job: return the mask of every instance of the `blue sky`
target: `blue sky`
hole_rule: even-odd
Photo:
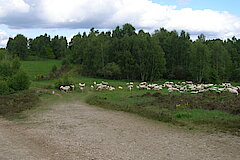
[[[42,34],[46,33],[52,36],[56,35],[65,36],[70,40],[72,36],[79,32],[88,31],[92,27],[104,30],[112,30],[118,25],[122,25],[126,23],[130,23],[138,29],[143,29],[147,31],[152,32],[156,29],[163,27],[169,30],[175,30],[179,31],[184,30],[190,33],[193,40],[201,33],[205,34],[208,39],[219,38],[225,39],[234,36],[240,38],[240,11],[238,8],[240,5],[240,0],[113,0],[87,0],[83,1],[71,0],[0,0],[0,47],[5,47],[9,37],[13,37],[18,34],[22,34],[29,38],[34,38]]]
[[[240,16],[240,12],[239,8],[240,4],[240,0],[152,0],[153,2],[164,5],[176,5],[178,9],[187,8],[191,8],[195,10],[210,9],[218,11],[228,11],[228,12],[238,16]]]

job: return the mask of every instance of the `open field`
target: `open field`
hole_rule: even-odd
[[[124,111],[134,113],[148,118],[172,123],[176,125],[184,126],[190,129],[202,128],[212,130],[216,129],[222,131],[231,132],[232,134],[239,135],[240,125],[240,117],[239,113],[240,103],[240,96],[233,95],[229,93],[221,94],[215,94],[210,92],[198,95],[182,94],[173,92],[170,95],[166,88],[160,91],[137,90],[135,86],[131,92],[127,89],[126,85],[127,81],[108,80],[104,79],[91,78],[80,76],[72,72],[69,72],[68,76],[76,87],[80,82],[86,83],[86,86],[82,94],[78,87],[72,92],[67,94],[58,92],[66,99],[71,100],[79,100],[105,108]],[[52,64],[56,64],[60,65],[60,61],[50,61],[50,64],[46,65],[47,61],[40,61],[37,63],[29,61],[25,61],[21,67],[33,76],[39,73],[46,74],[51,71]],[[32,88],[38,90],[50,90],[45,97],[52,99],[50,94],[53,90],[57,91],[55,88],[56,79],[52,80],[32,81]],[[107,81],[110,85],[115,87],[122,86],[124,90],[117,89],[114,91],[97,91],[91,90],[90,86],[94,81],[98,83],[102,81]],[[41,94],[46,95],[43,91]],[[155,83],[163,83],[162,81]],[[33,63],[35,66],[31,67]],[[139,82],[135,82],[137,85]],[[56,102],[57,98],[55,98]]]
[[[0,107],[9,106],[5,112],[0,115],[12,121],[6,121],[6,119],[0,118],[0,159],[70,159],[93,159],[111,159],[115,160],[124,159],[177,159],[181,160],[190,159],[205,159],[232,160],[239,159],[239,142],[240,116],[238,111],[239,107],[239,96],[228,93],[219,94],[208,92],[197,95],[174,93],[169,94],[166,88],[160,91],[143,90],[139,90],[134,87],[131,93],[126,86],[126,81],[120,81],[91,78],[79,76],[74,73],[68,73],[68,76],[76,87],[80,81],[87,84],[82,93],[77,86],[74,91],[66,93],[60,91],[54,87],[58,79],[37,81],[33,80],[30,90],[14,95],[8,95],[0,98],[1,103]],[[113,87],[123,86],[122,90],[109,91],[105,90],[101,91],[92,90],[90,86],[94,81],[98,82],[105,81],[109,82]],[[32,68],[33,75],[37,72],[48,74],[39,67],[36,72]]]
[[[31,80],[34,80],[37,75],[46,75],[50,72],[51,72],[52,67],[55,65],[59,68],[61,65],[61,61],[59,60],[45,60],[43,61],[22,61],[21,64],[22,69],[26,72],[27,72],[30,77]]]

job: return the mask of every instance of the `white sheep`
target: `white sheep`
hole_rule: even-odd
[[[67,92],[69,91],[71,87],[69,86],[60,86],[60,90]]]
[[[115,88],[111,86],[110,85],[107,89],[110,91],[116,90],[115,89]]]
[[[230,93],[237,94],[238,96],[238,91],[234,89],[230,88],[227,88],[227,89]]]
[[[131,85],[128,85],[129,90],[131,91],[133,87],[133,85],[129,84]]]
[[[75,86],[74,85],[70,85],[70,89],[73,90],[74,90]]]
[[[240,93],[240,86],[237,86],[238,90],[237,88],[238,93]]]
[[[79,83],[79,87],[81,91],[82,93],[85,86],[85,83]]]

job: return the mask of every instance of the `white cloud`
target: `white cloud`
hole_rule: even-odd
[[[8,14],[25,13],[29,11],[30,7],[27,3],[24,2],[24,0],[0,0],[0,17],[7,16]]]
[[[6,46],[8,40],[8,36],[9,37],[5,31],[0,30],[0,48],[2,48]]]
[[[0,0],[0,24],[5,24],[12,28],[72,28],[76,29],[93,27],[98,28],[105,28],[112,29],[119,25],[126,23],[130,23],[137,28],[142,28],[151,31],[163,27],[169,30],[184,30],[190,32],[190,34],[198,34],[203,33],[207,35],[211,35],[217,37],[226,37],[240,33],[240,18],[227,12],[223,12],[206,9],[207,10],[193,10],[190,8],[178,9],[174,6],[163,5],[155,3],[149,0]],[[190,2],[190,0],[179,0],[176,2],[186,3]],[[7,16],[10,14],[11,12],[11,16]]]
[[[121,25],[125,23],[130,23],[139,28],[157,29],[160,27],[164,27],[168,29],[185,30],[189,32],[200,33],[213,33],[219,36],[226,35],[230,33],[238,33],[240,30],[240,18],[226,12],[222,12],[210,10],[193,10],[188,8],[177,10],[175,6],[169,6],[157,4],[147,0],[96,0],[83,0],[79,1],[73,0],[42,0],[41,4],[42,14],[42,18],[46,18],[49,23],[55,23],[59,25],[69,23],[75,23],[80,27],[90,27],[89,25],[94,25],[91,27],[101,28],[112,28],[117,25]],[[181,2],[190,2],[187,0],[181,0]]]

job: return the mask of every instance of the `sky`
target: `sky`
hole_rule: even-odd
[[[0,47],[5,47],[9,37],[14,37],[18,34],[22,34],[30,39],[46,33],[52,37],[56,35],[67,37],[68,41],[75,35],[80,32],[89,31],[89,29],[93,27],[102,31],[112,30],[117,26],[121,26],[126,23],[130,23],[137,29],[143,29],[151,33],[155,30],[163,27],[170,31],[175,30],[179,31],[184,30],[190,33],[191,37],[193,40],[202,33],[209,39],[219,38],[226,39],[235,36],[240,39],[240,11],[238,8],[240,5],[240,0],[0,0]]]

